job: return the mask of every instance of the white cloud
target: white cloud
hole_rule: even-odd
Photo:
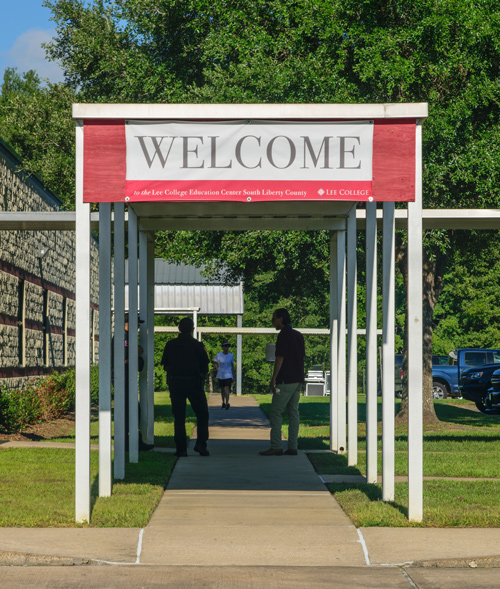
[[[31,69],[35,70],[41,78],[48,78],[50,82],[55,83],[63,80],[63,73],[58,64],[47,60],[42,44],[51,40],[55,31],[54,30],[30,29],[21,34],[15,41],[12,47],[7,51],[1,52],[1,55],[4,68],[11,67],[16,67],[20,73],[25,72]]]

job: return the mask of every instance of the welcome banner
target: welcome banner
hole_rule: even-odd
[[[220,123],[152,122],[128,121],[125,128],[126,142],[126,179],[125,196],[129,201],[157,200],[212,200],[253,201],[345,198],[367,201],[372,195],[373,121],[341,123],[300,124],[257,121]]]
[[[84,202],[99,202],[239,201],[248,202],[312,200],[385,201],[414,201],[415,179],[415,119],[343,121],[235,121],[219,122],[200,121],[194,122],[135,120],[84,119]]]

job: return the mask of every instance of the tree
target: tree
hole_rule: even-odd
[[[468,347],[487,348],[500,348],[500,309],[498,305],[498,293],[500,285],[500,237],[498,232],[486,231],[479,233],[468,231],[458,231],[454,237],[456,242],[460,242],[460,247],[454,247],[443,282],[443,294],[436,306],[434,316],[434,352],[440,354],[447,354],[451,349]]]
[[[74,208],[74,195],[75,191],[74,170],[75,153],[74,140],[74,123],[71,117],[71,106],[75,96],[69,88],[61,84],[52,84],[42,87],[42,82],[34,70],[21,75],[15,69],[9,68],[5,71],[3,83],[0,90],[0,136],[14,148],[22,159],[22,169],[29,174],[37,174],[43,181],[47,188],[56,193],[66,208]]]
[[[423,129],[424,183],[424,207],[498,207],[500,200],[500,92],[498,64],[500,60],[500,10],[496,1],[486,0],[471,3],[465,0],[399,0],[389,3],[373,0],[296,1],[190,0],[100,0],[89,6],[78,0],[46,0],[57,24],[57,37],[48,47],[49,57],[61,60],[68,84],[85,100],[115,102],[379,102],[430,102],[430,116]],[[447,232],[426,232],[425,241],[424,294],[425,420],[435,420],[431,391],[432,315],[443,284],[442,277],[454,235]],[[244,243],[239,235],[177,237],[169,255],[178,256],[180,242],[190,240],[208,254],[218,255]],[[405,238],[401,239],[397,259],[405,261]],[[305,256],[316,256],[316,245],[312,239]],[[253,253],[239,249],[252,264],[256,261]],[[226,262],[234,260],[236,268],[243,264],[228,253]],[[260,249],[265,262],[271,256]],[[405,416],[405,398],[401,415]]]

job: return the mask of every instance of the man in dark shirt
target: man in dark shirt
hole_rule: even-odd
[[[202,343],[193,338],[194,325],[191,318],[185,317],[179,323],[178,328],[180,333],[178,337],[167,342],[165,346],[161,363],[167,373],[167,383],[169,387],[174,419],[174,438],[176,446],[176,456],[182,457],[187,455],[187,448],[185,422],[186,412],[186,399],[189,399],[197,420],[197,439],[194,449],[202,456],[210,456],[207,448],[209,415],[207,400],[204,392],[203,385],[209,366],[208,356]]]
[[[305,346],[302,334],[291,327],[290,315],[286,309],[278,309],[273,312],[272,322],[275,328],[280,331],[276,343],[275,362],[270,387],[273,394],[270,412],[271,430],[271,447],[267,450],[259,453],[264,456],[283,455],[281,440],[282,414],[286,408],[289,417],[288,438],[288,448],[285,452],[286,455],[297,455],[299,423],[299,403],[301,387],[304,382],[304,368]]]

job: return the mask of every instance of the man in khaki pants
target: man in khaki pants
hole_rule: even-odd
[[[264,456],[297,455],[299,424],[299,409],[300,391],[305,380],[304,375],[304,365],[305,349],[303,335],[291,327],[290,315],[286,309],[281,308],[274,311],[272,319],[273,326],[280,331],[276,344],[275,362],[270,387],[273,394],[270,412],[271,430],[271,447],[267,450],[259,452]],[[289,420],[288,435],[288,449],[283,453],[281,441],[282,414],[286,408]]]

